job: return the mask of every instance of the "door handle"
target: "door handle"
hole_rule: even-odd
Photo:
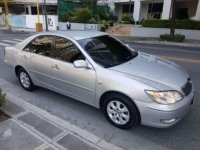
[[[22,55],[21,58],[24,59],[29,59],[31,57],[27,55]]]
[[[57,66],[59,65],[55,65],[51,67],[54,69],[61,69]]]

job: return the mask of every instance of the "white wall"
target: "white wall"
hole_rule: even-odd
[[[88,30],[99,31],[101,29],[101,25],[99,24],[90,24],[76,23],[71,23],[71,30]],[[59,22],[59,30],[67,30],[66,22]]]
[[[48,26],[49,30],[57,30],[58,24],[58,16],[54,15],[48,15],[47,18],[48,16],[47,20],[48,18]],[[37,22],[37,15],[26,15],[26,27],[29,28],[34,28],[37,26],[35,25]],[[47,28],[45,26],[45,17],[44,15],[40,15],[40,23],[44,24],[43,25],[43,29]]]
[[[134,37],[158,37],[162,34],[168,33],[168,34],[170,33],[170,29],[162,28],[151,28],[137,27],[133,26],[135,27],[131,27],[131,31],[130,35]],[[187,39],[199,40],[200,38],[200,30],[189,30],[177,29],[175,30],[176,34],[182,34],[186,36],[186,40]]]

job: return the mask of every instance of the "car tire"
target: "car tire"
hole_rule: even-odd
[[[129,129],[132,127],[137,125],[140,117],[139,112],[136,106],[133,101],[126,96],[121,94],[115,93],[113,94],[111,94],[106,97],[103,104],[103,110],[104,114],[109,121],[115,126],[121,129]]]
[[[25,70],[26,69],[21,68],[20,70],[19,68],[18,75],[17,73],[19,81],[21,85],[25,90],[29,91],[33,91],[35,88],[35,87],[29,75]]]

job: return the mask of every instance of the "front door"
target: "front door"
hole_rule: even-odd
[[[54,41],[55,39],[55,45],[53,57],[54,59],[54,67],[52,73],[53,78],[54,76],[54,81],[53,81],[55,88],[56,88],[61,92],[69,96],[79,100],[87,103],[92,104],[94,103],[95,97],[96,74],[94,69],[79,68],[75,68],[73,64],[74,61],[77,60],[85,59],[85,58],[81,52],[73,42],[65,38],[61,37],[55,36]]]

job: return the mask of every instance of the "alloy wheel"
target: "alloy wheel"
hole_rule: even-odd
[[[107,106],[107,113],[110,119],[115,123],[120,125],[124,125],[129,122],[130,118],[130,113],[127,107],[122,102],[115,100],[113,100],[109,102]]]

